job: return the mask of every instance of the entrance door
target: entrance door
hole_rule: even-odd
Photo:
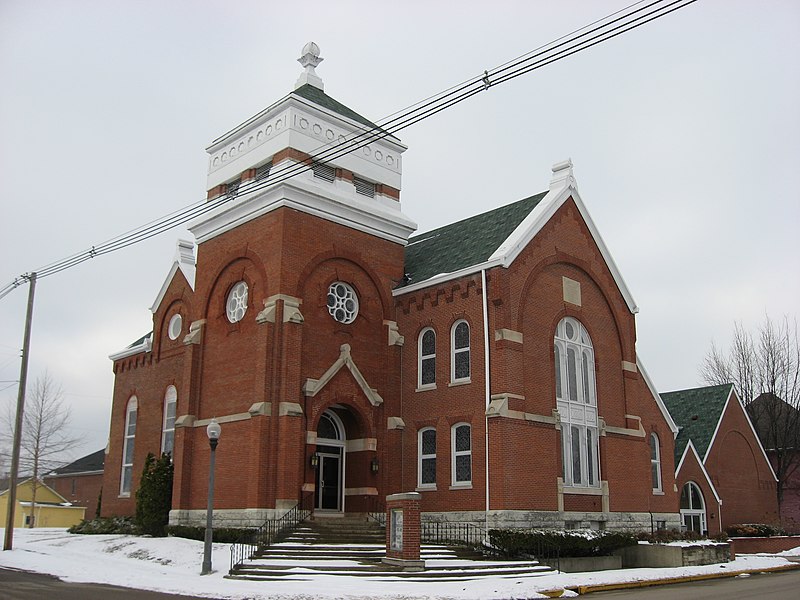
[[[330,454],[320,452],[316,486],[318,491],[317,500],[317,509],[341,511],[341,458],[340,454]]]
[[[316,453],[319,459],[316,475],[316,494],[315,509],[338,511],[344,511],[344,478],[345,444],[344,427],[339,417],[332,410],[327,410],[321,416],[317,430],[317,444]]]

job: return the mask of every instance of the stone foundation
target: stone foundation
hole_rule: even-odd
[[[604,529],[618,531],[650,531],[655,528],[658,521],[665,521],[667,529],[681,529],[680,515],[676,513],[607,513],[503,510],[486,512],[480,511],[429,512],[421,514],[423,521],[446,522],[466,522],[489,529],[503,529],[507,528],[564,530],[568,528],[573,529]]]
[[[286,509],[261,509],[252,508],[248,509],[214,509],[212,527],[217,528],[232,528],[239,529],[260,527],[267,520],[281,517],[286,513]],[[170,510],[169,525],[193,526],[206,527],[206,510]]]

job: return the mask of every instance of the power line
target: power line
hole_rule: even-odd
[[[698,0],[657,0],[633,10],[629,10],[645,2],[642,0],[505,63],[384,118],[373,128],[366,128],[331,146],[321,146],[312,152],[308,160],[279,167],[262,180],[252,180],[242,183],[235,197],[242,198],[275,186],[317,165],[327,163],[376,141],[383,139],[456,105],[479,93],[590,48],[692,4]],[[210,201],[202,200],[130,231],[36,270],[38,278],[47,277],[92,259],[136,244],[202,216],[233,200],[234,196],[222,195]],[[30,277],[25,273],[0,289],[0,300]]]

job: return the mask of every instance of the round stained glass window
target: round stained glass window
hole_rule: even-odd
[[[327,296],[327,307],[330,315],[338,322],[345,324],[353,323],[358,313],[358,298],[353,288],[348,284],[341,282],[334,282],[329,288]]]
[[[168,331],[168,335],[171,340],[176,340],[179,336],[181,332],[182,326],[182,318],[180,314],[176,314],[169,320]]]
[[[240,281],[233,286],[229,292],[226,304],[226,311],[228,320],[232,323],[236,323],[242,319],[247,311],[248,293],[248,287],[245,281]]]

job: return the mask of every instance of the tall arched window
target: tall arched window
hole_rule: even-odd
[[[120,494],[122,496],[129,496],[131,491],[133,467],[134,448],[138,406],[138,402],[136,396],[132,396],[129,400],[126,408],[125,427],[124,431]]]
[[[162,438],[161,449],[162,453],[172,454],[174,446],[174,436],[176,412],[177,392],[175,386],[168,386],[165,394]]]
[[[465,382],[470,380],[470,330],[469,325],[465,320],[460,320],[454,324],[451,330],[451,382]]]
[[[561,421],[563,464],[562,473],[565,485],[579,487],[600,487],[599,460],[598,419],[595,380],[593,346],[588,333],[580,322],[571,317],[566,317],[558,323],[554,340],[555,385],[557,406]]]
[[[418,361],[418,387],[421,388],[429,386],[435,386],[436,378],[436,332],[431,328],[426,328],[420,334],[419,338]]]
[[[451,442],[452,446],[451,450],[452,460],[451,469],[453,486],[470,486],[472,482],[471,471],[471,425],[464,423],[460,423],[453,426],[451,432]]]
[[[418,487],[423,488],[435,488],[436,484],[436,429],[432,427],[419,430],[418,449],[419,456],[418,469]]]
[[[660,444],[659,439],[656,433],[651,433],[650,438],[651,471],[652,485],[653,492],[662,492],[661,462],[660,451]]]
[[[702,493],[699,487],[696,483],[689,481],[683,486],[680,499],[680,511],[683,524],[685,530],[690,530],[702,535],[707,531],[705,505]]]

